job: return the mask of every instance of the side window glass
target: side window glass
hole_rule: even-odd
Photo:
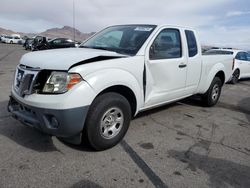
[[[247,53],[247,61],[250,61],[250,53]]]
[[[246,53],[242,52],[238,52],[237,56],[236,54],[236,59],[239,60],[245,61],[246,59]]]
[[[164,59],[180,58],[182,56],[181,43],[180,33],[179,30],[175,29],[164,29],[158,35],[150,48],[150,52],[149,56],[151,60]]]
[[[54,44],[58,44],[61,43],[61,40],[59,39],[53,41]]]
[[[243,60],[245,61],[249,60],[247,58],[247,53],[245,51],[243,54]]]
[[[198,52],[197,44],[195,36],[193,32],[194,31],[186,30],[185,29],[185,33],[187,41],[188,47],[189,57],[194,57]]]
[[[240,55],[239,54],[241,53],[237,53],[237,56],[236,54],[235,59],[240,60]]]

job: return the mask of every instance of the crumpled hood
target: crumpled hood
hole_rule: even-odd
[[[28,53],[22,56],[21,61],[20,59],[20,64],[31,67],[52,70],[67,70],[75,64],[94,58],[101,56],[116,57],[123,57],[124,55],[109,51],[103,50],[92,49],[84,48],[66,48],[64,49],[48,50],[33,52]],[[109,58],[104,58],[105,61]]]

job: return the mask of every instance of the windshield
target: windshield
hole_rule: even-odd
[[[155,28],[157,26],[153,25],[124,25],[120,26],[115,26],[109,27],[103,30],[79,46],[79,47],[84,48],[89,48],[107,50],[116,52],[122,54],[130,55],[132,56],[136,54],[144,43]]]

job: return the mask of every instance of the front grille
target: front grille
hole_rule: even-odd
[[[42,91],[46,82],[50,76],[52,71],[50,70],[42,70],[37,74],[33,87],[33,89],[35,93],[42,93]]]
[[[23,96],[27,94],[31,94],[31,92],[30,92],[32,89],[32,81],[34,77],[34,75],[30,74],[26,74],[22,80],[22,81],[19,87],[19,95],[23,97]]]
[[[33,93],[33,86],[36,79],[37,75],[38,74],[40,70],[36,68],[35,69],[30,67],[26,67],[22,65],[19,65],[17,68],[16,74],[15,76],[14,87],[16,91],[19,95],[19,96],[24,97],[25,95],[29,95]]]

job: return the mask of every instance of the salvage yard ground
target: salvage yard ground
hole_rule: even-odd
[[[0,44],[0,187],[107,187],[239,187],[250,187],[250,80],[245,80],[236,85],[225,84],[220,101],[216,107],[210,108],[203,108],[195,97],[139,114],[131,123],[129,130],[124,139],[119,145],[107,151],[97,152],[92,151],[86,144],[80,147],[66,144],[54,137],[50,137],[23,125],[11,118],[6,109],[9,94],[16,65],[23,54],[28,53],[20,45],[14,45]]]

